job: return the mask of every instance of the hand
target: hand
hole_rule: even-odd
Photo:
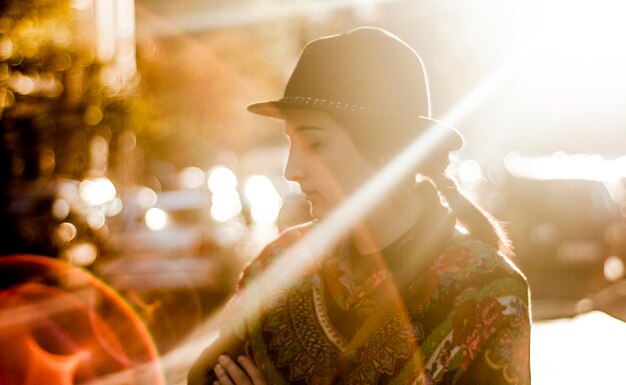
[[[213,385],[268,385],[264,375],[250,358],[242,355],[237,358],[237,362],[225,355],[219,356],[219,364],[216,365],[214,369],[218,379]]]

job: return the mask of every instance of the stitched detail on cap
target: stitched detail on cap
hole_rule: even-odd
[[[349,111],[366,111],[379,113],[380,111],[365,107],[351,104],[328,100],[322,98],[318,98],[299,96],[289,96],[291,97],[286,97],[279,100],[282,102],[321,106],[334,108],[337,109]]]

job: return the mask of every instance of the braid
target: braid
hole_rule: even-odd
[[[459,189],[455,180],[450,176],[442,174],[434,181],[444,198],[463,226],[475,237],[494,246],[501,252],[507,256],[513,256],[512,245],[501,224],[489,213],[479,206],[463,193]]]
[[[449,165],[450,153],[448,149],[437,147],[415,171],[431,180],[460,222],[475,237],[494,246],[501,252],[509,257],[513,256],[512,245],[501,225],[498,221],[459,190],[454,179],[447,175],[445,171]],[[334,111],[328,115],[339,125],[345,128],[357,149],[366,157],[383,166],[398,153],[398,149],[402,148],[410,141],[415,139],[415,125],[402,121],[396,121],[390,122],[388,116],[383,120],[379,117],[363,114],[355,114],[343,111]],[[380,128],[394,126],[394,135],[389,135],[388,131]]]

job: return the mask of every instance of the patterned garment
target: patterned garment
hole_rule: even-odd
[[[382,254],[360,255],[350,246],[339,248],[302,277],[295,286],[274,294],[271,302],[262,305],[262,316],[247,323],[247,345],[249,351],[272,385],[339,384],[359,385],[372,384],[513,384],[522,385],[530,383],[529,354],[530,328],[528,287],[525,278],[508,259],[501,255],[490,245],[455,232],[446,248],[421,267],[406,268],[419,257],[412,254],[413,245],[409,234],[383,250]],[[301,226],[286,231],[246,268],[241,281],[242,288],[297,239],[308,231],[309,226]]]

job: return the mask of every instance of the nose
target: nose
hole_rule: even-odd
[[[287,180],[296,182],[300,183],[303,181],[305,174],[305,164],[303,161],[303,157],[300,151],[299,151],[292,146],[290,146],[288,156],[287,162],[284,171],[284,175]]]

